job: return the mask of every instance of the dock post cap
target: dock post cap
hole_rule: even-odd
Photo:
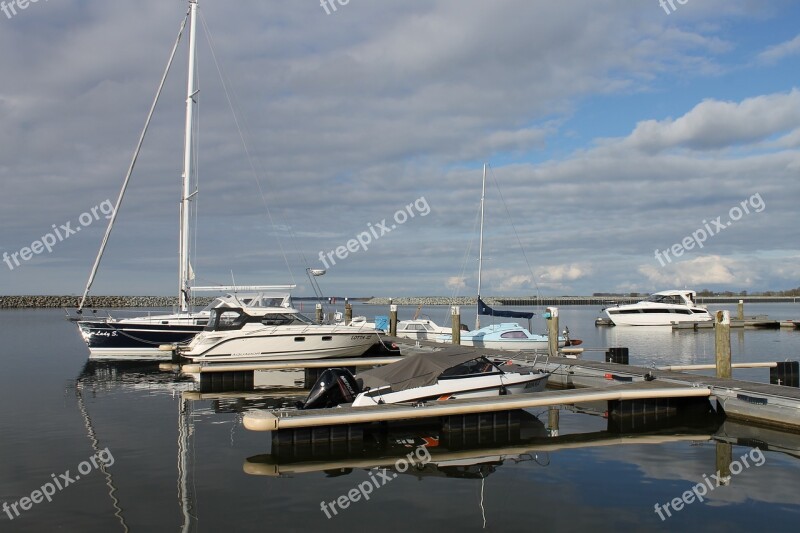
[[[278,417],[269,412],[260,410],[246,412],[243,418],[243,424],[246,429],[253,431],[274,431],[278,429]]]
[[[719,310],[716,314],[716,323],[723,325],[730,325],[730,312],[727,310]]]
[[[451,315],[455,316],[460,314],[460,307],[458,306],[451,306]]]
[[[558,309],[557,307],[547,307],[544,316],[546,319],[555,318],[559,316]]]
[[[397,312],[397,305],[393,304],[391,304],[390,307],[390,312]]]

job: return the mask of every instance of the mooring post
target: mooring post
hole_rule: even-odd
[[[716,470],[720,485],[726,486],[730,484],[731,478],[731,473],[730,468],[732,461],[732,444],[730,443],[717,441],[716,444]]]
[[[460,328],[461,324],[460,307],[458,306],[451,306],[452,328],[451,332],[452,334],[452,345],[460,345]]]
[[[353,315],[352,306],[346,297],[345,299],[345,310],[344,321],[345,325],[349,325],[352,321],[352,313]]]
[[[549,356],[554,357],[558,355],[559,325],[558,308],[554,307],[548,307],[546,310],[545,317],[547,321],[548,333],[548,352]]]
[[[556,406],[551,406],[548,411],[548,432],[550,437],[559,437],[560,409]]]
[[[321,303],[317,303],[316,306],[316,321],[319,325],[323,323],[323,308]]]
[[[396,336],[398,319],[397,312],[397,305],[392,304],[390,307],[390,333],[389,331],[390,336],[394,337]]]
[[[744,302],[741,298],[738,302],[737,309],[737,319],[740,320],[744,320]]]
[[[730,312],[726,310],[721,310],[716,313],[715,324],[716,371],[717,377],[730,379],[732,377],[731,362],[730,320]]]

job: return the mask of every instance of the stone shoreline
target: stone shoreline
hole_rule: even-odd
[[[87,302],[86,308],[114,308],[137,307],[163,307],[170,308],[178,305],[177,296],[92,296]],[[0,296],[0,309],[27,308],[77,308],[81,297],[72,295],[64,296],[26,295],[22,296]],[[195,298],[195,305],[207,305],[212,298]]]
[[[536,297],[488,297],[483,297],[484,302],[491,306],[603,305],[607,305],[614,301],[618,303],[631,303],[639,301],[641,297],[586,296]],[[85,308],[172,308],[177,306],[177,296],[91,296]],[[77,308],[81,296],[69,295],[59,296],[43,295],[24,295],[20,296],[0,296],[0,309],[29,308]],[[472,306],[477,304],[476,297],[402,297],[398,298],[374,297],[363,301],[354,299],[350,301],[371,305],[387,306],[391,304],[406,306]],[[698,303],[705,304],[713,303],[734,304],[740,299],[750,303],[799,303],[797,297],[766,297],[762,296],[718,297],[698,297]],[[195,307],[207,305],[213,298],[209,297],[199,297],[195,299]],[[337,303],[344,304],[344,298],[337,297]],[[306,299],[297,299],[298,302]]]

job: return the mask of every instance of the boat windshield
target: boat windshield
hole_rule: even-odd
[[[677,295],[664,295],[654,294],[649,297],[646,301],[654,303],[658,303],[680,305],[686,305],[686,303],[681,296]]]
[[[215,331],[236,330],[241,328],[248,320],[250,316],[243,312],[242,308],[218,308],[210,310],[212,311],[204,331]]]
[[[305,325],[311,325],[315,323],[309,319],[309,318],[299,313],[273,313],[258,317],[258,321],[264,325],[271,326]]]
[[[499,374],[503,372],[493,363],[484,357],[478,358],[465,362],[447,369],[440,374],[440,379],[447,379],[467,377],[474,377],[479,375]]]
[[[223,307],[235,307],[244,306],[250,308],[284,308],[289,305],[288,296],[278,296],[259,293],[245,293],[241,294],[229,294],[223,297],[215,297],[202,311],[210,311],[216,308]]]

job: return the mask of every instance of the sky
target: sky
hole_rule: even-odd
[[[317,280],[326,296],[471,296],[477,292],[482,166],[487,163],[482,281],[482,295],[575,295],[599,292],[649,292],[677,288],[761,291],[800,287],[800,227],[795,210],[800,191],[800,3],[786,0],[625,1],[305,0],[200,0],[197,37],[196,194],[193,199],[192,264],[196,285],[296,284],[295,296],[314,295],[305,269],[327,269]],[[0,2],[0,294],[81,294],[189,2],[185,0],[41,0]],[[178,240],[188,39],[184,36],[154,115],[91,292],[96,295],[168,295],[178,293]]]

